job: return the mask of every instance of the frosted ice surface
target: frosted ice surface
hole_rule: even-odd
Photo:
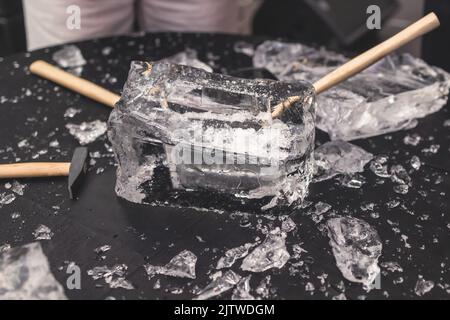
[[[203,289],[199,292],[195,300],[206,300],[217,296],[234,288],[240,281],[242,277],[231,270],[228,270],[221,276],[214,280]]]
[[[109,286],[109,287],[114,289],[117,288],[122,288],[128,290],[133,290],[134,286],[129,281],[125,279],[126,273],[127,275],[128,266],[124,264],[117,264],[110,268],[107,266],[98,266],[91,269],[87,271],[87,274],[91,276],[95,280],[103,279]]]
[[[85,65],[86,61],[83,56],[81,50],[77,46],[73,45],[66,45],[61,49],[54,53],[52,58],[60,67],[65,68],[72,68],[81,67]]]
[[[40,225],[34,230],[33,234],[35,238],[35,240],[51,240],[54,234],[49,227],[48,227],[44,225]]]
[[[251,276],[247,276],[247,277],[242,278],[236,286],[236,287],[233,291],[233,293],[231,299],[234,300],[255,300],[255,297],[251,295],[250,290],[251,290],[250,283]]]
[[[198,61],[197,53],[195,50],[191,49],[186,49],[185,51],[181,52],[178,53],[168,58],[161,60],[161,62],[165,62],[182,65],[188,66],[201,69],[207,72],[213,72],[213,69],[207,64],[199,60]]]
[[[256,272],[262,272],[272,268],[282,268],[289,259],[290,255],[287,250],[285,240],[287,235],[278,228],[269,233],[263,243],[254,249],[244,260],[240,268],[245,271]]]
[[[195,279],[196,277],[195,269],[197,260],[197,256],[190,251],[185,250],[180,253],[171,259],[169,263],[164,266],[154,266],[147,263],[144,267],[149,277],[150,278],[157,274],[160,274],[175,277]]]
[[[78,125],[69,123],[66,126],[70,133],[72,135],[78,140],[81,145],[85,145],[89,144],[93,142],[106,133],[107,129],[106,123],[99,120],[96,120],[92,122],[84,122]]]
[[[341,217],[339,218],[333,218],[327,221],[328,235],[337,266],[345,278],[350,281],[364,284],[366,286],[370,286],[374,281],[380,272],[378,261],[382,251],[382,243],[375,229],[366,222],[357,218],[349,217]]]
[[[321,94],[317,99],[317,127],[329,133],[331,139],[351,140],[378,135],[412,127],[416,125],[416,119],[424,117],[439,110],[447,101],[447,96],[450,86],[450,75],[441,69],[427,65],[425,62],[408,54],[398,55],[394,54],[382,60],[358,75],[330,90]],[[254,58],[254,67],[265,67],[281,80],[306,80],[313,83],[348,60],[343,56],[323,49],[316,49],[299,44],[294,44],[271,41],[266,41],[257,48]]]
[[[223,209],[223,205],[242,209],[246,206],[259,209],[298,205],[306,196],[313,169],[314,127],[314,100],[312,88],[302,82],[289,83],[266,80],[246,80],[208,72],[190,67],[159,62],[153,63],[133,62],[121,99],[110,116],[108,134],[118,161],[116,191],[118,195],[132,202],[156,204],[188,206],[190,202],[198,206],[214,209]],[[270,116],[271,107],[292,94],[299,94],[305,98],[286,112],[282,119],[272,120]]]
[[[236,261],[237,260],[241,259],[248,255],[249,249],[255,246],[253,245],[255,244],[247,243],[243,245],[226,251],[224,256],[220,258],[217,264],[216,269],[220,269],[227,268],[231,267]]]
[[[10,249],[0,255],[0,300],[67,300],[62,286],[56,280],[51,272],[48,260],[43,251],[40,243],[32,243],[24,246]]]
[[[314,179],[316,181],[321,181],[329,179],[338,174],[350,174],[364,171],[364,166],[373,158],[372,154],[367,152],[361,148],[350,143],[340,140],[336,140],[323,144],[314,151],[316,173]]]
[[[415,294],[419,296],[422,296],[429,292],[434,288],[435,284],[434,282],[429,280],[425,280],[422,276],[419,275],[419,276],[414,289]]]

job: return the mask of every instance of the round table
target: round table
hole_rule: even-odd
[[[0,208],[0,245],[7,243],[14,247],[35,241],[33,231],[41,224],[49,227],[54,234],[51,240],[41,241],[56,279],[64,285],[69,275],[65,272],[68,262],[74,262],[82,269],[81,290],[64,290],[70,299],[103,299],[110,296],[119,299],[191,299],[196,291],[209,283],[217,262],[226,250],[265,237],[264,232],[281,225],[278,217],[240,213],[199,212],[194,210],[134,205],[116,197],[114,190],[116,166],[106,136],[89,145],[89,149],[102,155],[90,169],[77,201],[68,200],[65,178],[24,180],[27,185],[23,196],[17,195],[15,201]],[[393,193],[393,185],[388,179],[382,185],[368,168],[363,174],[368,182],[360,189],[344,188],[334,179],[311,185],[309,200],[313,205],[321,200],[333,207],[324,217],[350,215],[365,220],[377,230],[384,245],[380,262],[396,261],[402,268],[402,272],[392,272],[382,267],[381,288],[366,292],[361,285],[347,281],[338,270],[323,223],[315,223],[308,213],[310,208],[293,212],[290,217],[297,223],[296,229],[288,234],[287,248],[292,257],[283,268],[253,274],[250,282],[255,296],[262,297],[253,290],[270,275],[268,295],[261,298],[290,299],[330,299],[342,293],[349,299],[384,299],[421,298],[413,292],[419,276],[436,284],[423,298],[448,298],[450,281],[449,260],[450,196],[449,159],[450,131],[443,126],[444,119],[450,118],[448,105],[439,112],[420,120],[417,128],[353,142],[375,155],[386,154],[392,162],[409,168],[409,158],[418,154],[424,163],[419,171],[412,173],[413,186],[407,195]],[[0,163],[13,163],[17,161],[70,161],[72,151],[79,145],[64,126],[69,123],[108,119],[110,109],[30,74],[28,65],[39,58],[52,63],[52,55],[60,46],[0,59]],[[233,50],[234,42],[242,40],[257,45],[262,39],[223,35],[170,33],[124,36],[77,43],[87,61],[82,76],[119,94],[132,60],[158,60],[188,48],[196,49],[200,59],[213,65],[215,71],[229,73],[252,65],[252,58]],[[164,265],[175,255],[187,248],[198,257],[195,280],[158,276],[148,279],[143,264]],[[112,289],[102,281],[94,281],[87,270],[104,265],[110,266],[121,262],[129,266],[126,278],[134,284],[135,290]],[[418,146],[404,145],[405,134],[418,133],[423,139]],[[425,155],[420,150],[438,143],[441,148],[437,154]],[[107,244],[111,246],[104,259],[93,250]],[[63,116],[69,107],[81,109],[72,119]],[[317,144],[327,141],[327,134],[318,131]],[[293,244],[305,250],[299,255],[293,256]],[[245,275],[238,262],[231,268],[238,274]],[[398,199],[399,206],[390,209],[386,203]],[[368,203],[374,203],[373,211],[363,209]],[[54,139],[60,143],[56,148],[48,146]],[[0,184],[0,193],[9,192],[3,186],[6,181]],[[227,299],[232,295],[228,292],[219,297]],[[19,144],[25,138],[29,145]]]

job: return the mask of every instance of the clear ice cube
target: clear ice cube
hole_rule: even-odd
[[[317,127],[327,132],[333,140],[337,139],[350,140],[374,136],[412,127],[416,125],[417,119],[422,118],[441,109],[447,103],[447,95],[450,88],[450,75],[441,69],[427,65],[425,62],[408,54],[392,54],[361,73],[317,97]],[[257,48],[254,58],[254,66],[258,68],[265,67],[281,80],[306,80],[312,83],[329,73],[339,66],[348,61],[345,57],[336,53],[322,49],[316,49],[300,44],[285,43],[274,41],[266,41]]]
[[[314,127],[314,90],[309,84],[302,82],[279,82],[268,80],[249,80],[211,73],[195,68],[161,62],[152,63],[133,62],[121,99],[110,116],[108,133],[118,161],[116,191],[118,195],[132,202],[181,206],[199,206],[206,208],[259,211],[275,207],[298,205],[306,196],[313,169]],[[303,98],[286,112],[281,119],[271,119],[272,107],[292,95],[299,95]]]

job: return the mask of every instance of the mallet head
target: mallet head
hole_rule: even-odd
[[[80,147],[75,149],[70,166],[68,182],[68,188],[70,199],[74,199],[74,194],[81,184],[81,181],[86,173],[88,168],[89,153],[87,147]]]

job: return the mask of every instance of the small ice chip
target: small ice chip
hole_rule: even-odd
[[[330,239],[330,243],[336,262],[337,266],[342,273],[344,277],[350,281],[361,283],[367,286],[371,285],[380,272],[380,269],[377,263],[382,251],[382,244],[380,239],[376,230],[365,221],[351,217],[341,217],[339,218],[333,218],[327,221],[328,235]]]
[[[12,203],[16,198],[17,197],[13,194],[0,193],[0,208],[3,205],[7,205]]]
[[[48,227],[44,225],[39,225],[35,230],[33,233],[35,240],[51,240],[54,234],[49,227]]]
[[[238,284],[242,278],[242,277],[231,270],[229,270],[221,276],[214,280],[198,293],[197,297],[193,300],[206,300],[220,295],[230,290]]]
[[[81,113],[81,109],[78,109],[71,107],[67,109],[64,114],[64,118],[71,118],[75,117],[76,114]]]
[[[416,169],[416,171],[420,169],[421,165],[421,161],[419,157],[417,156],[413,156],[410,161],[411,166],[415,171]]]
[[[66,45],[60,50],[54,53],[52,59],[57,62],[60,67],[65,68],[72,68],[84,66],[87,63],[83,56],[80,49],[74,45]]]
[[[367,152],[359,147],[344,141],[338,140],[335,141],[327,142],[316,149],[314,153],[316,171],[314,181],[321,181],[329,179],[338,174],[351,174],[364,171],[364,166],[373,158],[372,154]]]
[[[71,135],[72,135],[79,141],[81,145],[85,145],[89,144],[93,142],[106,133],[107,129],[106,123],[98,120],[91,122],[84,122],[78,125],[74,124],[67,124],[66,127],[69,131]]]
[[[435,284],[434,282],[429,280],[425,280],[420,274],[419,276],[414,289],[415,294],[419,296],[422,296],[429,292],[434,288]]]

